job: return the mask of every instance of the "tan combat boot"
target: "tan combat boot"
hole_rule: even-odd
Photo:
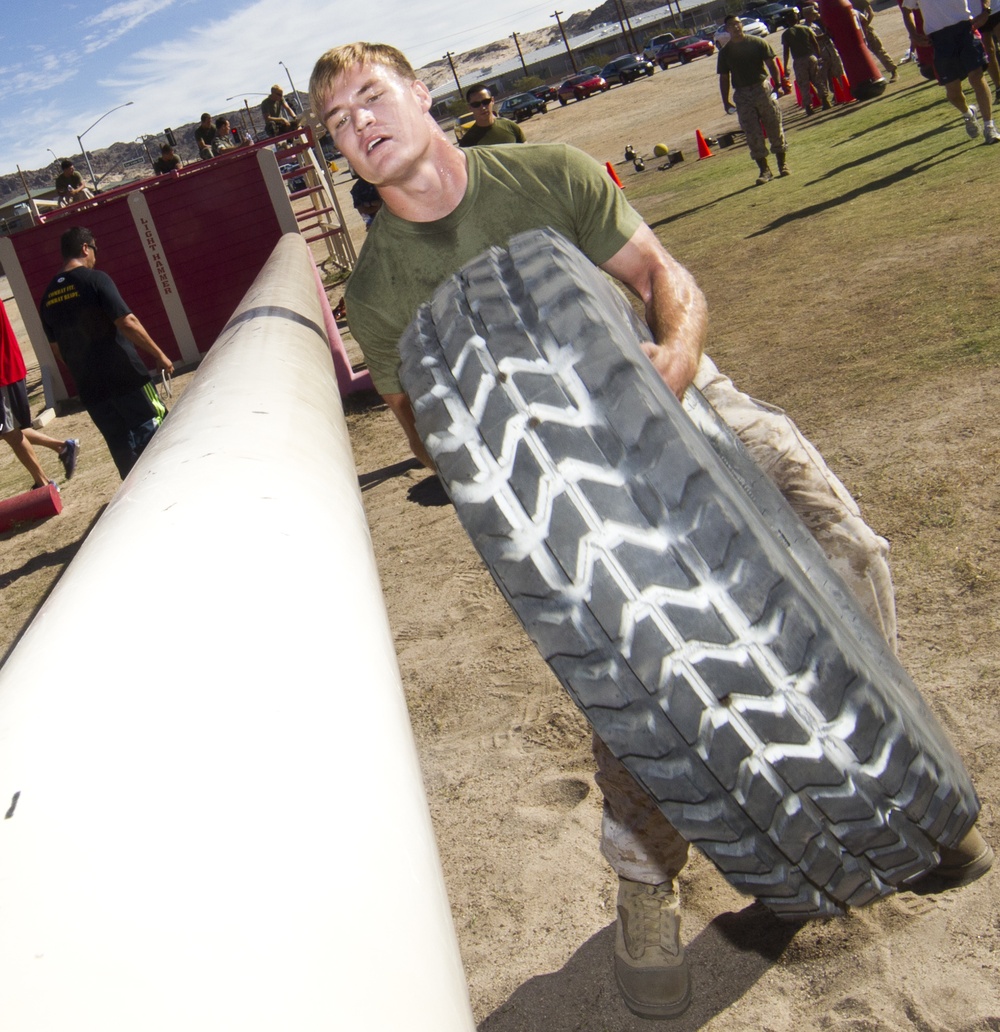
[[[770,169],[767,159],[758,160],[759,175],[756,181],[756,186],[764,185],[773,179],[773,174]]]
[[[941,860],[938,867],[929,872],[930,876],[946,880],[956,885],[966,884],[977,879],[991,868],[994,860],[994,854],[992,849],[974,825],[954,849],[941,848]]]
[[[675,882],[670,881],[657,885],[648,885],[619,878],[614,966],[616,980],[624,1002],[633,1013],[644,1018],[670,1018],[681,1014],[690,1002],[689,970],[679,935],[680,927],[679,904]]]

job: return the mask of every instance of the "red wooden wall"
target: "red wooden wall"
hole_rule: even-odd
[[[58,243],[64,230],[82,224],[93,232],[97,246],[97,268],[110,274],[124,299],[160,347],[176,362],[195,359],[209,349],[284,232],[298,228],[273,152],[260,146],[230,151],[210,161],[194,163],[177,172],[140,181],[47,215],[42,223],[6,239],[5,265],[19,265],[21,276],[9,276],[40,363],[51,354],[34,314],[29,319],[18,285],[22,277],[35,313],[44,290],[63,264]],[[60,370],[65,390],[56,390],[59,397],[72,396],[76,391],[65,368]],[[189,341],[184,355],[185,318],[194,344]],[[10,262],[11,247],[16,261]]]

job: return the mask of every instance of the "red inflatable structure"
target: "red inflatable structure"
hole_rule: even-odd
[[[873,56],[866,45],[849,0],[818,0],[820,16],[841,57],[853,97],[858,100],[867,100],[876,98],[884,92],[887,84],[877,67]]]

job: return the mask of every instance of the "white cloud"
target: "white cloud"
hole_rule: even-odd
[[[400,47],[417,66],[440,58],[446,48],[455,51],[505,35],[509,28],[525,30],[546,25],[548,6],[521,9],[517,0],[480,12],[487,24],[458,16],[451,0],[427,0],[419,6],[406,0],[384,0],[378,5],[346,5],[340,0],[278,0],[253,0],[238,9],[230,8],[243,0],[123,0],[93,12],[81,7],[69,24],[65,20],[31,60],[8,66],[3,75],[9,110],[0,139],[0,171],[12,171],[16,161],[26,168],[41,168],[53,160],[48,147],[60,154],[79,152],[74,135],[117,106],[133,100],[134,104],[105,118],[84,139],[89,150],[197,120],[203,110],[214,114],[235,109],[245,96],[254,110],[273,82],[286,83],[285,63],[298,90],[305,92],[314,60],[328,47],[354,39],[383,40]],[[80,28],[91,35],[86,49],[80,46]],[[27,38],[20,46],[25,53],[31,44]]]
[[[7,91],[14,94],[21,93],[37,94],[55,89],[69,81],[78,73],[79,63],[79,56],[71,51],[66,53],[42,53],[28,65],[9,66],[0,70]]]
[[[124,2],[114,4],[85,19],[83,25],[101,30],[84,34],[82,41],[85,53],[93,53],[112,44],[139,26],[150,17],[171,6],[175,0],[124,0]]]

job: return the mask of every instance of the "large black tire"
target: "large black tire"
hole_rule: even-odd
[[[914,686],[780,495],[705,401],[690,391],[688,417],[637,346],[649,336],[620,294],[584,256],[554,232],[528,232],[472,261],[425,304],[401,341],[402,381],[413,403],[418,429],[463,523],[498,584],[543,655],[610,749],[647,789],[674,826],[712,859],[732,884],[786,917],[829,915],[870,901],[935,867],[941,847],[957,844],[978,814],[978,800],[961,760]]]

